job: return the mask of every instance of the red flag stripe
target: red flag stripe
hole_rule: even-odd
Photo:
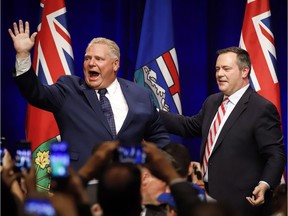
[[[174,63],[174,61],[171,56],[170,52],[167,52],[163,54],[163,58],[166,65],[169,70],[173,80],[174,84],[175,85],[170,86],[169,89],[171,94],[173,95],[177,93],[180,94],[180,83],[179,81],[177,69]]]
[[[270,42],[271,43],[274,45],[274,39],[273,35],[272,35],[265,30],[261,25],[260,28],[263,35],[265,35],[265,36]]]

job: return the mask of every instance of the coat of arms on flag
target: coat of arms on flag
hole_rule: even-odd
[[[136,70],[134,74],[134,80],[137,84],[149,88],[153,94],[153,98],[156,106],[162,110],[182,114],[182,111],[180,97],[180,89],[178,63],[176,52],[174,45],[172,11],[172,4],[170,0],[156,0],[158,1],[148,0],[146,2],[144,15],[143,19],[141,35],[136,66]]]
[[[138,84],[142,85],[151,89],[153,93],[153,98],[155,103],[159,109],[170,112],[171,111],[178,112],[176,113],[181,113],[180,92],[180,86],[178,76],[177,59],[175,49],[173,48],[167,52],[142,67],[135,72],[135,80]]]

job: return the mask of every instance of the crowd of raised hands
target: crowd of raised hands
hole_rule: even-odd
[[[119,165],[119,161],[115,161],[115,153],[120,145],[120,141],[107,141],[98,146],[80,169],[76,171],[71,167],[69,167],[69,177],[64,183],[60,182],[56,179],[51,179],[50,193],[37,191],[36,186],[36,181],[35,170],[33,166],[28,170],[24,170],[20,172],[14,169],[14,160],[8,150],[4,148],[4,154],[0,168],[1,176],[1,215],[11,215],[20,216],[24,215],[75,216],[79,215],[88,216],[115,216],[122,215],[130,216],[141,215],[141,206],[143,206],[141,199],[141,177],[139,165],[135,164]],[[142,146],[147,158],[145,165],[154,176],[167,184],[176,204],[175,215],[192,216],[215,215],[220,212],[223,215],[237,215],[232,211],[214,202],[204,203],[199,199],[199,194],[189,181],[184,180],[179,174],[167,158],[155,144],[143,141]],[[275,195],[273,204],[274,212],[285,212],[287,209],[286,201],[287,189],[286,184],[282,184]],[[101,194],[101,190],[97,191],[98,202],[94,204],[87,191],[88,181],[98,178],[103,192],[103,184],[105,193],[109,193],[109,196]],[[113,193],[118,196],[120,191],[120,199],[113,197]],[[120,174],[119,179],[115,169]],[[132,205],[139,207],[132,209]],[[101,207],[101,202],[106,204]],[[139,172],[133,172],[139,168]],[[194,177],[198,174],[194,172]],[[129,172],[133,174],[129,176]]]
[[[28,206],[30,201],[39,201],[45,202],[48,206],[44,206],[39,211],[49,207],[52,207],[46,215],[105,215],[105,211],[97,204],[92,206],[86,188],[88,181],[100,178],[106,166],[114,163],[113,158],[113,154],[120,145],[119,141],[109,141],[101,144],[87,160],[87,162],[77,172],[70,167],[69,172],[69,180],[60,186],[56,179],[52,179],[49,193],[38,192],[36,189],[36,184],[35,171],[33,165],[29,171],[16,172],[14,169],[14,161],[6,148],[4,151],[4,155],[1,167],[1,179],[2,197],[6,197],[1,202],[2,207],[1,210],[3,215],[30,215],[28,211]],[[181,179],[169,161],[165,158],[156,145],[143,141],[142,145],[143,149],[147,156],[147,161],[146,165],[152,174],[165,182],[169,185]],[[197,200],[197,196],[195,195],[195,191],[191,186],[191,195],[196,198],[186,202],[181,201],[181,205],[189,205]]]
[[[1,211],[2,215],[34,215],[28,212],[35,211],[35,215],[81,215],[81,211],[85,210],[85,204],[86,206],[86,211],[89,212],[89,198],[80,178],[74,170],[70,168],[70,175],[69,180],[65,186],[60,190],[47,193],[37,191],[36,186],[35,170],[33,166],[29,170],[15,171],[14,166],[14,162],[9,151],[5,148],[1,168],[1,187],[2,197],[6,198],[1,200]],[[51,181],[51,189],[57,185],[57,182]],[[36,208],[33,211],[30,207]]]

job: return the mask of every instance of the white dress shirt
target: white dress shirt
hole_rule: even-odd
[[[124,96],[120,85],[117,79],[118,78],[116,78],[111,85],[106,88],[107,90],[107,92],[105,96],[109,99],[112,109],[113,112],[116,129],[116,130],[117,135],[122,126],[127,115],[128,111],[128,106],[126,100]],[[100,96],[97,89],[97,96],[99,100]]]

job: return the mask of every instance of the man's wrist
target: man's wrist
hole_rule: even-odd
[[[88,184],[89,180],[88,178],[83,176],[79,174],[78,175],[81,181],[84,188],[86,188]]]
[[[269,190],[270,188],[270,186],[267,182],[263,181],[259,181],[258,185],[263,184],[266,186],[266,190]]]
[[[18,57],[16,59],[15,66],[16,72],[16,76],[22,75],[23,74],[29,70],[32,64],[31,61],[31,56],[29,55],[27,56],[22,58]]]
[[[30,56],[30,52],[25,51],[23,52],[18,52],[16,55],[16,57],[17,59],[22,58],[26,58]]]

